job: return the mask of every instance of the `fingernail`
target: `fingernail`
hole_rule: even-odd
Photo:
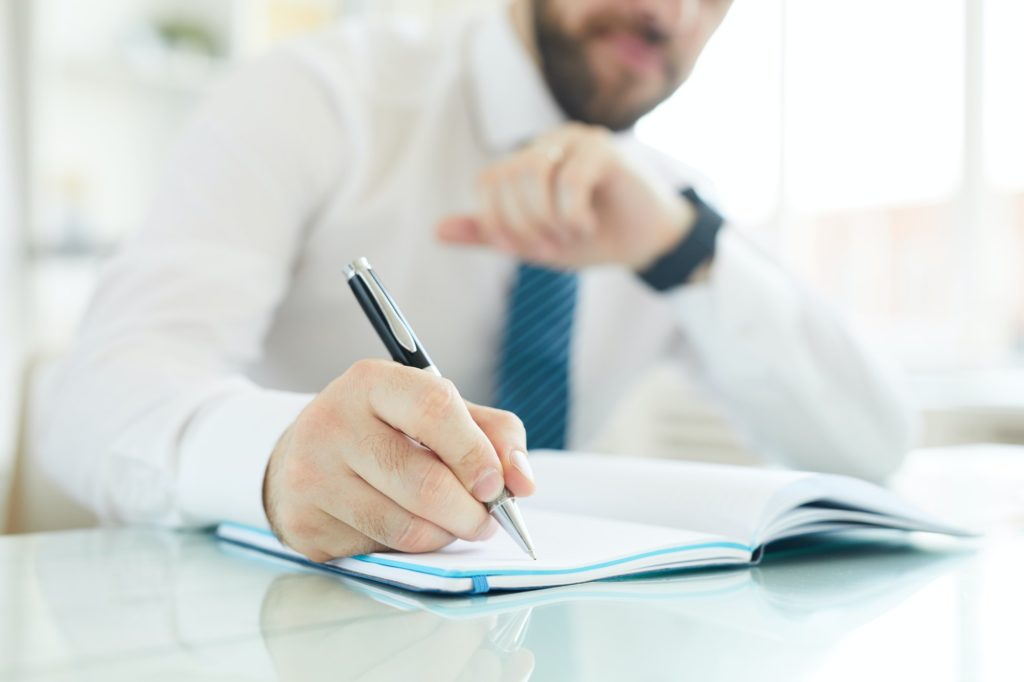
[[[488,502],[496,499],[501,492],[503,487],[503,480],[499,471],[495,469],[490,469],[479,478],[472,488],[471,492],[474,497],[482,502]]]
[[[512,465],[518,470],[528,479],[532,482],[534,481],[533,471],[525,452],[518,450],[513,450],[509,455]]]

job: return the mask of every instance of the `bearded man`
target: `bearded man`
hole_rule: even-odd
[[[298,41],[237,72],[221,85],[190,126],[143,228],[109,266],[74,348],[47,391],[36,429],[39,450],[54,478],[102,517],[121,522],[202,525],[228,520],[271,526],[284,542],[315,561],[388,548],[416,552],[487,537],[496,530],[484,507],[506,486],[519,496],[535,489],[526,448],[586,449],[629,385],[655,363],[670,361],[701,382],[765,461],[879,479],[894,468],[909,445],[910,415],[895,381],[833,316],[734,230],[697,191],[694,175],[633,139],[632,125],[681,86],[730,7],[729,0],[515,0],[488,14],[420,34],[389,25],[347,24]],[[343,265],[364,254],[374,263],[447,378],[379,359],[382,345],[345,286]]]

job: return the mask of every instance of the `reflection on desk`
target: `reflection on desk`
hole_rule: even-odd
[[[790,550],[753,569],[701,572],[624,582],[595,583],[539,592],[458,598],[417,595],[361,581],[330,576],[222,546],[206,535],[125,529],[97,530],[0,538],[0,678],[41,680],[198,679],[293,680],[503,680],[746,679],[785,680],[900,679],[959,680],[1014,679],[1023,595],[1017,576],[1024,556],[1024,535],[1008,534],[986,540],[974,552],[926,545],[895,547],[877,543],[844,545],[827,557]]]

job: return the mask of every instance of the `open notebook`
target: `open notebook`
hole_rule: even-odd
[[[815,534],[878,528],[960,535],[968,534],[934,519],[881,488],[855,479],[840,476],[672,461],[540,451],[531,456],[539,491],[534,497],[518,500],[537,549],[538,561],[530,560],[503,532],[482,543],[458,541],[437,552],[422,554],[380,553],[338,559],[315,566],[415,590],[454,593],[480,593],[496,590],[522,590],[689,568],[751,565],[757,561],[764,546],[777,540]],[[216,532],[223,540],[305,563],[306,559],[280,544],[268,530],[223,523]]]

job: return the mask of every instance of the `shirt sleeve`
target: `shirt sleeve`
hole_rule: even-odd
[[[685,338],[687,359],[755,450],[782,464],[804,469],[852,475],[880,481],[898,466],[915,437],[915,422],[907,394],[894,369],[872,354],[828,307],[807,292],[734,229],[724,228],[719,235],[715,259],[708,281],[674,290],[668,295]]]
[[[51,382],[44,387],[33,425],[34,446],[44,468],[67,491],[107,521],[197,526],[225,520],[265,524],[261,499],[263,470],[277,439],[313,396],[261,389],[244,377],[244,368],[258,357],[274,311],[286,292],[305,227],[343,177],[348,143],[337,112],[337,96],[298,52],[281,51],[229,76],[187,128],[143,228],[107,267],[75,343]]]

